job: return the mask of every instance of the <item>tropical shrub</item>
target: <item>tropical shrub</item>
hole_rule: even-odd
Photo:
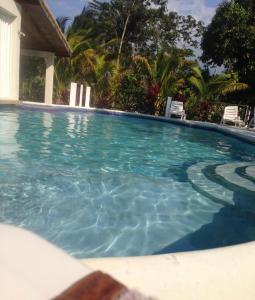
[[[114,99],[114,108],[123,110],[127,111],[145,113],[154,113],[154,99],[146,94],[143,84],[142,79],[140,76],[129,71],[122,75],[122,77],[115,93]]]
[[[203,102],[198,102],[194,99],[190,98],[186,103],[185,106],[185,110],[187,115],[187,119],[191,120],[204,121],[216,123],[220,123],[221,120],[223,115],[224,109],[224,108],[226,104],[222,102],[211,102],[207,101]]]

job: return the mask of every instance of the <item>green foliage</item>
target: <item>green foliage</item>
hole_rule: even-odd
[[[141,54],[151,59],[163,48],[175,47],[180,40],[184,41],[189,46],[197,46],[197,37],[203,29],[202,23],[197,21],[190,16],[186,17],[180,16],[176,13],[168,11],[166,7],[168,1],[160,0],[155,0],[151,1],[145,0],[112,0],[109,2],[103,2],[94,0],[89,3],[88,8],[85,8],[80,15],[75,18],[73,25],[74,30],[78,30],[81,28],[91,29],[91,35],[99,41],[104,43],[115,39],[115,44],[111,45],[110,50],[116,60],[121,46],[122,60],[122,64],[130,63],[132,48],[132,44],[135,45],[135,50],[137,54]]]
[[[127,111],[145,113],[154,113],[154,100],[146,95],[143,85],[143,79],[139,75],[135,74],[129,71],[122,74],[121,79],[115,93],[115,97],[114,108],[123,110]]]
[[[70,58],[57,58],[55,62],[55,99],[56,103],[65,103],[68,99],[63,100],[68,93],[68,89],[71,81],[78,82],[86,85],[90,83],[93,78],[95,72],[95,68],[97,58],[96,49],[92,48],[92,43],[90,35],[90,30],[85,29],[81,29],[76,31],[71,27],[67,29],[65,27],[67,19],[63,17],[57,20],[63,31],[66,32],[66,38],[72,51],[72,54]]]
[[[176,89],[183,82],[179,69],[185,69],[185,56],[193,54],[191,50],[187,49],[180,50],[172,47],[182,39],[190,46],[194,46],[196,42],[196,35],[202,28],[202,24],[191,17],[185,17],[179,16],[175,13],[166,10],[166,1],[160,0],[149,1],[145,0],[113,0],[109,2],[102,2],[94,0],[89,3],[88,8],[84,8],[80,15],[76,16],[70,27],[66,28],[68,18],[60,17],[58,22],[67,39],[72,50],[72,58],[58,58],[56,62],[55,87],[56,103],[63,103],[62,99],[66,93],[71,81],[77,82],[92,86],[92,103],[98,107],[113,107],[117,105],[121,109],[127,109],[143,111],[154,113],[155,109],[151,102],[156,101],[157,113],[162,112],[167,96],[174,94]],[[135,104],[129,93],[133,86],[134,93],[144,100],[144,107],[140,104]],[[160,89],[159,94],[151,95],[149,90],[153,87],[157,89],[157,84]],[[137,80],[127,79],[126,74],[133,73]],[[128,98],[133,104],[127,105]],[[135,86],[139,81],[141,86]],[[116,99],[122,96],[126,99]],[[124,92],[119,91],[124,87]],[[143,88],[143,93],[139,92]]]
[[[193,88],[194,96],[198,102],[210,101],[215,100],[219,100],[220,97],[238,91],[247,89],[248,85],[244,83],[239,83],[237,74],[233,73],[227,73],[210,77],[206,79],[203,75],[202,70],[198,67],[193,67],[192,69],[193,73],[191,77],[189,77],[189,82]]]
[[[20,63],[20,99],[38,102],[43,102],[44,100],[45,77],[45,70],[46,66],[43,58],[34,57],[26,56],[22,56]]]
[[[180,89],[184,88],[185,79],[190,72],[192,66],[196,65],[195,61],[190,61],[185,58],[185,53],[184,53],[178,49],[172,49],[168,52],[163,51],[159,53],[156,59],[150,63],[145,57],[139,56],[135,56],[133,59],[133,68],[136,73],[143,77],[144,82],[147,89],[147,93],[153,95],[155,99],[155,114],[163,114],[164,112],[167,96],[173,96],[178,93]]]
[[[106,55],[98,55],[96,58],[95,68],[93,74],[93,79],[91,83],[90,84],[92,88],[92,104],[94,107],[107,108],[111,108],[112,106],[112,99],[114,92],[112,92],[113,83],[115,71],[115,64],[112,62],[106,61],[105,56]]]
[[[224,108],[226,104],[221,102],[197,102],[195,98],[190,98],[188,102],[185,105],[185,110],[187,114],[187,119],[200,121],[204,121],[216,123],[220,123],[221,120],[223,115],[224,109]]]
[[[252,0],[233,0],[229,1],[224,1],[222,5],[217,9],[216,14],[212,20],[211,24],[206,29],[201,44],[203,52],[202,58],[204,62],[221,66],[222,64],[229,70],[235,71],[239,76],[240,80],[250,85],[254,90],[255,84],[254,80],[255,74],[255,6],[255,2]]]

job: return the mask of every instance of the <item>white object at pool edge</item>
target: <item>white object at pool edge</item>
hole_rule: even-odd
[[[90,268],[86,267],[76,260],[61,250],[32,233],[16,227],[0,224],[0,282],[1,280],[0,297],[1,300],[14,300],[18,299],[23,300],[46,300],[58,295],[65,289],[78,280],[92,272]]]

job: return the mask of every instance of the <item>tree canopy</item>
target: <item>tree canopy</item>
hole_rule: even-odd
[[[254,87],[255,87],[254,79],[255,75],[255,4],[254,0],[233,0],[229,1],[225,1],[219,6],[211,23],[206,29],[203,36],[201,46],[203,51],[202,60],[208,64],[221,66],[222,64],[229,70],[235,71],[239,76],[240,80]]]
[[[176,47],[180,41],[184,42],[189,47],[193,47],[197,45],[197,38],[203,29],[202,23],[197,21],[191,16],[180,16],[176,13],[167,10],[167,1],[163,0],[155,0],[151,1],[145,0],[112,0],[109,2],[101,2],[97,0],[92,0],[87,7],[85,7],[80,15],[75,17],[72,27],[74,31],[83,28],[91,28],[91,34],[102,42],[106,43],[112,40],[117,42],[111,46],[111,53],[117,58],[121,46],[121,53],[123,53],[125,58],[130,57],[132,50],[139,54],[145,55],[150,58],[154,57],[163,48],[169,48]]]

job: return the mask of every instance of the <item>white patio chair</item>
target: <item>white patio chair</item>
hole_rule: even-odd
[[[165,117],[170,118],[173,116],[179,117],[183,120],[187,119],[186,118],[186,116],[185,111],[183,106],[183,102],[179,101],[173,101],[171,97],[168,97],[166,109]]]
[[[224,113],[221,122],[222,125],[224,125],[228,123],[231,123],[235,125],[240,127],[245,125],[244,121],[240,118],[238,110],[238,106],[226,106],[224,110]]]

